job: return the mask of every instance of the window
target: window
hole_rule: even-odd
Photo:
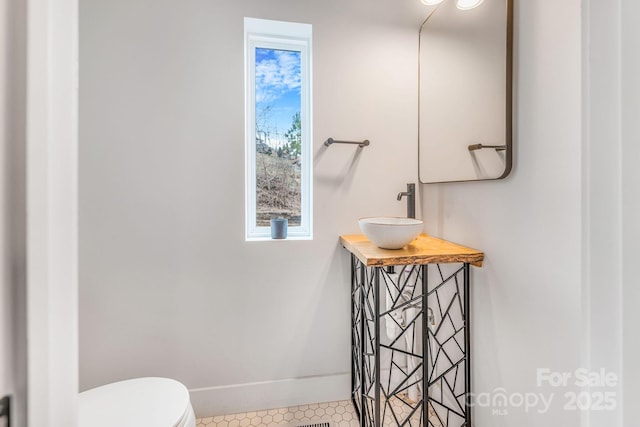
[[[245,111],[246,198],[246,240],[263,240],[271,238],[270,219],[275,218],[288,218],[288,239],[312,239],[312,193],[311,52],[311,25],[249,18],[245,18],[244,24],[245,38]]]

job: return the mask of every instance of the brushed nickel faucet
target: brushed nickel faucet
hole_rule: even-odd
[[[415,183],[407,183],[407,191],[398,193],[397,200],[401,201],[403,196],[407,196],[407,218],[415,218]]]

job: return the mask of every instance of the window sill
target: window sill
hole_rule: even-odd
[[[258,237],[246,237],[244,241],[251,242],[257,242],[272,241],[276,242],[281,241],[309,241],[313,240],[313,236],[289,236],[284,239],[273,239],[269,236],[260,236]]]

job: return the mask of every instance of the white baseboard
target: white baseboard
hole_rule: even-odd
[[[221,386],[193,389],[189,390],[193,408],[198,418],[211,416],[287,407],[309,404],[350,399],[350,373],[332,375],[279,380]]]

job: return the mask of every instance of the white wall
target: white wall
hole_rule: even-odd
[[[347,397],[349,393],[349,256],[338,244],[338,235],[358,231],[356,218],[369,215],[404,215],[405,204],[396,201],[396,194],[417,179],[416,149],[417,131],[417,29],[423,18],[423,6],[413,1],[399,8],[397,0],[300,2],[295,0],[259,1],[81,0],[80,123],[80,359],[81,389],[125,378],[149,375],[173,376],[194,391],[194,402],[200,415]],[[243,16],[313,23],[314,99],[315,241],[244,242]],[[372,141],[360,154],[354,146],[321,146],[328,137]]]
[[[633,0],[621,0],[621,60],[622,76],[620,89],[622,94],[621,104],[622,108],[621,122],[622,136],[621,154],[622,222],[622,238],[623,320],[623,364],[624,374],[623,389],[624,427],[631,427],[637,424],[635,412],[640,396],[637,385],[640,378],[640,370],[637,362],[640,358],[640,345],[638,341],[640,320],[640,291],[638,287],[637,259],[640,254],[640,192],[638,188],[640,181],[640,169],[637,164],[640,154],[640,124],[637,117],[640,112],[640,84],[637,77],[640,72],[640,29],[637,22],[640,17],[640,4]]]
[[[0,397],[9,394],[13,396],[13,426],[24,426],[26,422],[26,273],[26,237],[25,214],[26,210],[25,169],[25,107],[26,85],[25,81],[26,59],[26,7],[24,2],[10,2],[2,1],[0,5],[0,199]]]
[[[77,0],[33,0],[27,4],[26,136],[27,256],[28,416],[30,426],[73,427],[77,425],[78,362],[78,201],[77,175],[78,134],[78,4]]]
[[[592,369],[602,368],[621,377],[623,373],[622,358],[623,320],[621,300],[623,292],[621,262],[622,258],[621,187],[621,63],[620,0],[605,2],[593,0],[583,2],[583,150],[582,155],[583,177],[583,213],[582,217],[583,237],[583,316],[585,328],[585,354],[584,363]],[[622,388],[620,382],[614,387],[607,388],[606,392],[615,392],[617,407],[612,411],[592,411],[588,414],[589,426],[622,426]],[[590,392],[599,392],[603,389],[593,388]]]
[[[565,392],[572,391],[572,387],[556,389],[536,387],[536,369],[545,367],[559,372],[572,371],[581,366],[581,97],[581,7],[579,0],[563,1],[516,1],[516,80],[514,169],[507,179],[501,181],[421,186],[427,232],[481,249],[487,254],[484,268],[472,270],[473,344],[473,388],[476,393],[491,392],[502,386],[508,393],[555,393],[555,399],[548,413],[525,412],[523,408],[509,407],[505,415],[492,414],[491,408],[475,408],[475,424],[479,426],[576,426],[580,421],[579,411],[563,411]]]

